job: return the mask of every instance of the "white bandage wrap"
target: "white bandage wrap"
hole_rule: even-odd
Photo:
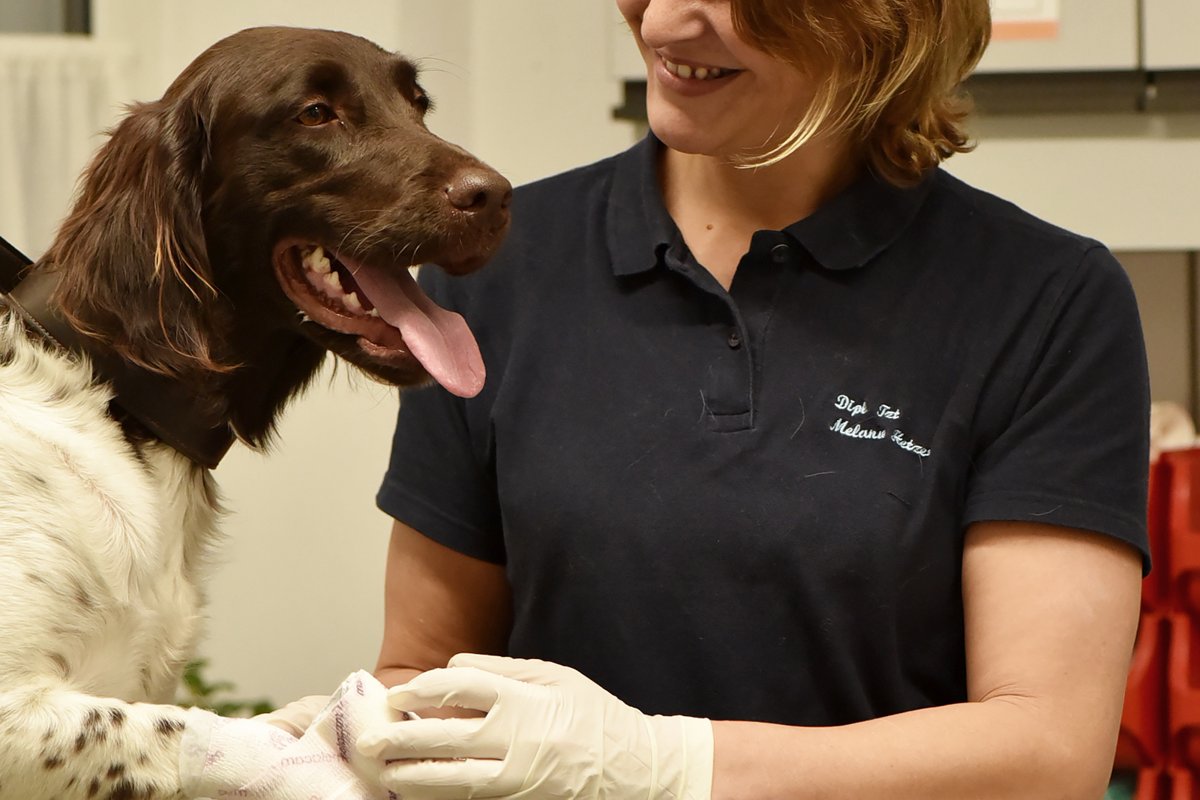
[[[347,678],[299,739],[262,720],[224,718],[192,708],[181,740],[180,775],[182,787],[187,798],[271,800],[386,800],[393,796],[377,782],[381,763],[358,752],[354,742],[364,730],[397,721],[406,715],[389,708],[386,689],[367,672],[358,671]]]

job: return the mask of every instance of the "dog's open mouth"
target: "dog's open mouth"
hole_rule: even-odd
[[[359,347],[371,358],[394,365],[414,358],[439,384],[455,395],[472,398],[483,387],[485,372],[478,345],[461,316],[437,306],[419,287],[406,266],[398,265],[384,268],[356,261],[315,244],[289,242],[276,247],[274,262],[281,286],[306,319],[333,331],[356,336]]]

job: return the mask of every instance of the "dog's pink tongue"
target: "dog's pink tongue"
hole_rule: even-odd
[[[485,378],[485,369],[477,343],[462,316],[439,307],[422,291],[406,268],[391,272],[363,268],[354,273],[355,280],[385,321],[400,331],[410,351],[436,381],[453,394],[466,398],[475,396],[482,389]]]

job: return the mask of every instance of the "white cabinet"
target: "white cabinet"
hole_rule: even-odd
[[[1151,70],[1200,69],[1200,0],[1142,0],[1143,35],[1145,44],[1144,59],[1145,68]]]
[[[1127,71],[1143,68],[1154,70],[1200,69],[1200,0],[1005,0],[992,0],[997,25],[995,35],[977,71],[984,73],[1095,71]],[[610,73],[621,80],[638,80],[644,77],[644,66],[623,20],[613,7],[607,33],[610,44]],[[1025,16],[1031,24],[1013,23]]]
[[[985,73],[1091,71],[1125,71],[1139,69],[1139,0],[992,0],[997,23],[995,35],[977,71]],[[1147,45],[1147,52],[1175,53],[1173,58],[1186,60],[1184,55],[1190,51],[1194,66],[1200,67],[1200,0],[1142,0],[1146,6],[1148,36],[1155,35],[1162,44]],[[638,80],[644,78],[644,66],[623,20],[613,7],[612,22],[607,31],[610,43],[610,73],[619,80]],[[1014,24],[1024,13],[1034,24]]]
[[[978,68],[978,72],[1054,72],[1088,70],[1129,70],[1138,68],[1138,0],[992,0],[996,21],[996,34]],[[1144,0],[1151,5],[1156,2],[1196,6],[1200,0]],[[1050,23],[1022,26],[1016,21],[1027,15],[1031,21]]]

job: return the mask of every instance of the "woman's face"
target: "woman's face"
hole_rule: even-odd
[[[761,154],[790,134],[812,101],[815,89],[813,80],[792,66],[745,43],[734,33],[729,0],[617,0],[617,5],[628,22],[647,66],[647,109],[650,128],[669,147],[687,153],[732,157]]]

